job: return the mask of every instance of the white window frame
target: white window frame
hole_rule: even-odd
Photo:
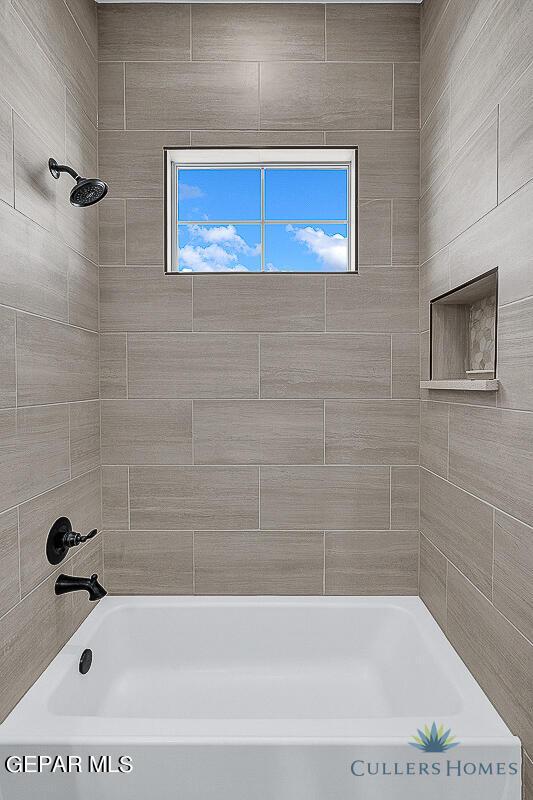
[[[357,148],[311,147],[273,148],[192,148],[165,148],[165,272],[170,275],[191,274],[177,271],[177,192],[176,167],[198,168],[219,167],[294,167],[323,168],[340,167],[348,170],[348,265],[346,273],[357,273],[359,257],[358,238],[358,167]],[[223,274],[278,274],[306,274],[302,271],[274,273],[263,271],[246,273],[219,273]],[[264,195],[262,186],[262,206],[264,206]],[[326,220],[320,224],[327,224]],[[195,273],[199,275],[208,273]]]

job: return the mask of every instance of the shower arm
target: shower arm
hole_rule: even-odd
[[[60,176],[60,174],[65,172],[71,175],[74,180],[78,181],[81,176],[73,169],[67,165],[58,164],[56,160],[52,158],[50,158],[48,163],[49,169],[54,178],[58,179]]]

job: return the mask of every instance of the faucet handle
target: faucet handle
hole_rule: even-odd
[[[66,533],[63,540],[64,544],[68,547],[78,546],[79,544],[83,543],[92,538],[98,533],[97,529],[93,529],[87,534],[85,536],[79,533],[72,531]]]
[[[54,565],[60,563],[66,556],[70,548],[77,546],[87,541],[97,535],[98,531],[96,528],[85,535],[73,531],[71,521],[65,517],[60,517],[53,525],[48,535],[46,546],[46,552],[49,563]]]

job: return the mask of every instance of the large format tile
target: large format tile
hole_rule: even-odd
[[[261,66],[260,81],[261,127],[276,129],[309,129],[332,130],[344,129],[387,130],[392,126],[392,64],[338,63],[268,63]],[[307,91],[302,92],[303,85]]]
[[[107,531],[104,536],[105,584],[108,591],[115,595],[168,595],[193,594],[193,531]]]
[[[497,205],[497,150],[498,128],[497,114],[494,112],[462,149],[451,163],[435,180],[420,199],[420,257],[422,263],[482,217]]]
[[[254,467],[213,467],[203,466],[163,467],[136,467],[130,467],[130,500],[131,528],[136,530],[217,529],[253,529],[258,527],[259,487],[258,469]]]
[[[344,131],[326,131],[326,142],[327,146],[348,147],[357,147],[359,154],[359,198],[408,198],[419,199],[419,133],[415,131],[368,131],[346,130]]]
[[[417,199],[404,199],[397,198],[392,201],[392,264],[403,266],[417,265],[419,261],[419,204]]]
[[[15,352],[16,334],[16,319],[14,310],[0,306],[0,408],[7,408],[16,406],[16,356]]]
[[[387,265],[391,263],[391,236],[392,232],[391,213],[391,201],[387,199],[360,201],[359,206],[359,266],[368,265]]]
[[[495,514],[494,543],[494,566],[493,601],[495,605],[529,640],[533,642],[533,589],[531,578],[533,571],[533,529],[497,510]]]
[[[243,334],[128,334],[128,364],[129,396],[133,398],[254,398],[258,396],[258,341],[256,336]]]
[[[84,0],[65,0],[66,4],[74,18],[82,33],[93,53],[97,54],[98,48],[98,37],[97,8],[97,4],[88,3]]]
[[[105,267],[100,270],[100,328],[102,332],[131,331],[168,331],[191,330],[192,320],[192,280],[190,276],[167,276],[161,267]]]
[[[102,431],[101,435],[102,463],[115,465],[126,464],[185,464],[192,463],[192,405],[190,401],[182,400],[102,400],[101,405],[101,419]]]
[[[524,753],[523,768],[524,796],[524,800],[533,800],[533,762],[526,753]]]
[[[324,60],[324,11],[322,6],[314,4],[281,4],[275,6],[267,3],[247,4],[197,4],[192,4],[192,58],[196,61],[319,61]]]
[[[326,463],[335,464],[418,465],[419,441],[419,400],[333,401],[328,400],[325,405],[325,455]]]
[[[489,506],[442,479],[423,469],[421,473],[420,500],[420,526],[422,533],[444,553],[452,562],[456,564],[473,583],[490,598],[492,591],[493,511]]]
[[[98,398],[98,334],[26,314],[17,313],[17,392],[19,405],[25,405],[85,400]]]
[[[99,176],[112,187],[113,199],[130,197],[151,198],[164,196],[164,147],[189,147],[190,135],[188,131],[124,131],[120,130],[112,131],[102,130],[98,136]]]
[[[158,265],[162,266],[164,262],[164,203],[162,199],[139,199],[133,198],[126,201],[126,263],[130,265]]]
[[[99,354],[100,366],[100,399],[121,399],[127,397],[127,334],[106,334],[99,337],[100,350]]]
[[[418,268],[376,268],[363,270],[359,275],[328,276],[327,282],[326,324],[328,331],[339,330],[369,332],[418,332]]]
[[[422,401],[420,412],[420,465],[444,478],[447,478],[448,468],[448,404],[440,402]]]
[[[69,249],[68,256],[68,275],[69,323],[93,331],[98,331],[99,325],[99,289],[98,267],[92,262],[75,252]]]
[[[486,21],[499,0],[471,0],[467,3],[462,0],[449,0],[439,17],[439,24],[435,26],[432,35],[427,35],[421,54],[421,119],[424,123],[462,59],[473,44]],[[471,82],[471,75],[467,78]]]
[[[489,20],[480,33],[474,46],[470,48],[453,76],[451,85],[452,101],[451,126],[453,151],[460,148],[512,86],[530,63],[533,46],[533,9],[529,0],[508,0],[504,3],[497,3]]]
[[[442,629],[446,631],[447,618],[446,595],[447,560],[424,535],[420,535],[420,565],[419,588],[420,596]]]
[[[503,99],[500,104],[499,155],[499,202],[501,202],[533,177],[533,63]]]
[[[54,567],[48,562],[45,551],[46,536],[57,518],[64,516],[70,519],[74,530],[84,535],[94,528],[100,529],[100,477],[97,469],[20,505],[21,588],[23,597],[54,571]]]
[[[333,61],[389,62],[415,62],[419,60],[419,23],[420,9],[407,4],[396,5],[392,4],[378,5],[374,4],[369,7],[360,3],[328,4],[326,8],[327,58]]]
[[[129,494],[128,467],[122,466],[102,466],[101,470],[102,476],[102,525],[104,530],[127,530],[129,526]]]
[[[253,63],[156,63],[129,62],[126,66],[126,127],[132,129],[172,130],[198,128],[258,128],[258,65]]]
[[[15,508],[0,515],[0,618],[20,600],[19,573],[18,516]]]
[[[88,117],[96,123],[97,115],[97,64],[95,56],[91,51],[71,14],[67,13],[64,5],[56,0],[41,0],[37,5],[30,0],[11,0],[14,6],[38,45],[46,54],[58,71],[69,90],[76,96]]]
[[[260,400],[240,401],[198,400],[194,403],[194,463],[207,464],[322,464],[324,459],[324,409],[322,400],[286,400],[278,401]]]
[[[107,198],[99,205],[99,265],[114,264],[125,265],[125,237],[126,215],[126,202],[122,199]]]
[[[391,336],[392,354],[392,398],[418,398],[420,394],[420,359],[419,348],[420,344],[418,334],[404,334],[396,333]]]
[[[416,595],[418,590],[418,539],[419,535],[417,531],[388,531],[326,532],[325,575],[325,589],[327,595]]]
[[[196,594],[303,595],[323,594],[323,534],[318,532],[264,531],[209,531],[194,534],[195,580]]]
[[[448,164],[450,156],[450,92],[448,86],[431,112],[420,132],[420,186],[422,195]]]
[[[327,528],[354,530],[381,529],[388,528],[390,520],[389,497],[390,488],[389,468],[379,467],[321,466],[285,467],[266,466],[261,468],[261,525],[265,528],[275,529],[322,530]]]
[[[394,63],[394,130],[412,130],[419,131],[419,96],[420,74],[419,63]]]
[[[220,147],[273,146],[277,147],[304,146],[322,146],[324,142],[324,132],[308,130],[304,131],[267,131],[251,130],[246,131],[238,130],[192,130],[191,135],[191,145],[195,147]]]
[[[56,71],[12,6],[6,3],[6,9],[2,19],[2,46],[0,50],[0,73],[2,77],[2,95],[9,105],[23,118],[31,121],[41,134],[60,154],[64,152],[65,144],[65,88]]]
[[[11,209],[5,203],[0,203],[0,249],[2,253],[2,269],[0,273],[0,294],[3,303],[24,310],[59,320],[67,321],[68,315],[67,283],[68,263],[68,249],[54,237],[18,212]]]
[[[0,697],[0,719],[4,719],[37,679],[74,632],[75,624],[72,615],[73,604],[71,595],[57,597],[54,593],[53,587],[60,570],[53,575],[0,620],[0,635],[3,657],[0,663],[0,683],[3,687]]]
[[[533,295],[533,227],[530,222],[533,215],[533,181],[529,183],[509,198],[453,242],[450,249],[451,286],[457,286],[497,266],[499,271],[498,295],[500,305]]]
[[[529,524],[533,526],[533,497],[530,489],[533,484],[533,413],[491,408],[477,408],[459,405],[450,407],[450,441],[449,470],[450,480],[476,495]]]
[[[501,307],[498,313],[498,356],[497,373],[501,383],[497,398],[497,402],[499,406],[533,411],[533,297]]]
[[[98,400],[69,404],[70,444],[71,476],[75,477],[83,474],[100,466],[100,405]]]
[[[0,411],[0,440],[3,444],[0,448],[0,510],[7,509],[60,483],[69,479],[68,405],[61,406],[43,406],[14,410]]]
[[[250,275],[205,275],[194,277],[194,330],[201,331],[276,332],[324,331],[324,277],[316,275],[276,275],[272,274]]]
[[[118,3],[98,6],[98,56],[101,61],[189,61],[190,55],[190,8],[188,4],[122,4]]]
[[[98,98],[99,102],[98,115],[98,130],[121,130],[125,128],[124,88],[125,82],[125,63],[100,63],[98,67]]]
[[[448,4],[449,0],[426,0],[421,6],[420,13],[420,21],[421,47],[425,49],[429,41],[434,34],[437,27]]]
[[[390,397],[390,337],[378,335],[328,334],[327,335],[300,334],[296,335],[261,335],[261,396],[265,398],[365,398]]]
[[[450,640],[467,666],[509,726],[512,732],[520,738],[524,747],[531,751],[533,744],[533,647],[451,564],[448,569],[448,617],[447,632]]]
[[[9,105],[4,100],[0,99],[0,199],[13,207],[14,199],[13,168],[13,144],[12,113]]]
[[[419,530],[419,466],[409,467],[391,466],[391,529],[396,530]]]
[[[420,331],[429,331],[430,325],[430,302],[445,293],[451,288],[450,279],[449,254],[449,249],[445,248],[420,266],[419,273],[419,325]]]

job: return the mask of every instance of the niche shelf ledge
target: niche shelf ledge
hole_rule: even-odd
[[[462,379],[454,380],[450,379],[448,380],[425,380],[420,382],[420,388],[430,390],[484,391],[489,392],[499,391],[499,379],[478,380]]]

